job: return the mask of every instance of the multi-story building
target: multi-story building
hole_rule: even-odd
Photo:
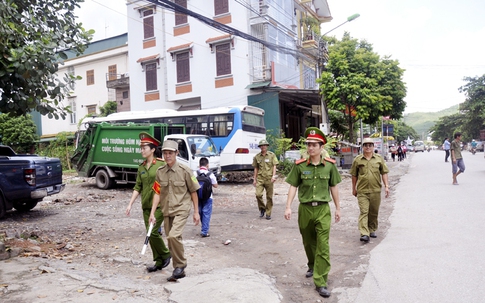
[[[89,44],[85,52],[77,57],[73,51],[67,51],[68,58],[60,67],[57,73],[60,79],[66,74],[70,74],[82,77],[82,80],[76,81],[76,85],[69,97],[63,102],[71,107],[72,113],[67,115],[66,120],[50,118],[47,116],[42,116],[38,125],[38,133],[45,139],[55,136],[58,132],[62,131],[73,132],[77,130],[79,121],[89,114],[99,114],[99,107],[103,106],[107,101],[116,101],[118,111],[125,111],[130,110],[130,86],[128,72],[129,61],[128,52],[128,36],[126,33],[121,35],[93,42]]]
[[[166,108],[179,110],[237,105],[253,105],[266,110],[265,124],[268,129],[283,130],[286,136],[297,141],[307,126],[318,126],[322,119],[323,106],[316,81],[326,50],[325,46],[312,30],[312,22],[318,29],[320,24],[332,20],[326,0],[127,0],[131,110],[149,110]]]

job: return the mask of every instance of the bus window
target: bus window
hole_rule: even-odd
[[[246,112],[241,112],[242,116],[242,130],[247,131],[259,133],[265,133],[264,118],[262,115],[258,115]]]
[[[215,116],[211,116],[211,121],[210,125],[211,133],[213,133],[214,134],[210,136],[221,137],[225,137],[229,135],[233,128],[233,124],[234,116],[232,115],[213,115]]]

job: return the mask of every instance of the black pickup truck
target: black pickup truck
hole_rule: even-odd
[[[0,218],[2,218],[8,210],[14,208],[18,211],[28,211],[35,207],[44,197],[61,192],[65,186],[62,182],[62,166],[58,158],[49,158],[36,155],[16,154],[9,146],[0,145]]]

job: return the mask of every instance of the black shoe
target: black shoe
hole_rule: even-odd
[[[327,287],[323,286],[324,287],[316,287],[316,289],[320,296],[327,298],[330,297],[331,294],[330,291],[327,290]]]
[[[150,272],[154,272],[158,270],[162,270],[162,266],[152,265],[154,266],[147,267],[147,271]]]
[[[202,238],[206,237],[210,237],[210,234],[206,233],[208,234],[205,234],[201,233],[201,237],[204,237]]]
[[[172,277],[176,279],[179,279],[185,277],[185,273],[184,271],[185,267],[181,267],[183,268],[175,268],[175,269],[172,274]]]
[[[370,235],[371,238],[377,238],[377,236],[375,232],[371,232]]]
[[[305,278],[309,278],[313,276],[313,269],[308,269],[308,271],[307,271],[305,276],[307,277]]]
[[[364,235],[360,237],[360,241],[367,242],[369,242],[370,238],[369,240],[369,236],[365,235]]]
[[[269,220],[271,220],[271,216],[270,215],[266,215],[266,219]]]
[[[163,260],[162,263],[161,268],[165,268],[166,267],[170,264],[171,259],[170,255],[169,257]]]
[[[261,210],[260,211],[260,218],[264,217],[265,213],[265,210],[263,209]]]

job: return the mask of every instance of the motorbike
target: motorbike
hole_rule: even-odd
[[[431,150],[431,148],[429,147],[427,147],[427,151],[430,152]]]
[[[474,156],[476,152],[476,148],[472,147],[471,152]]]

